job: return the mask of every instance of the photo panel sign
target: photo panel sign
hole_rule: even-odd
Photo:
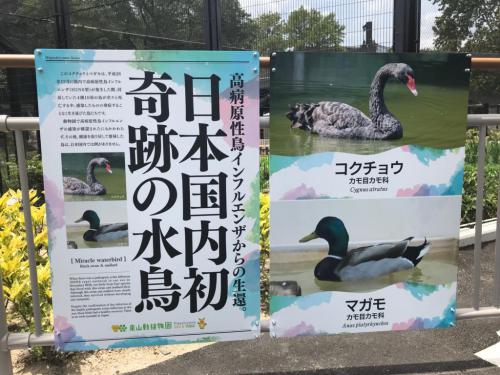
[[[455,317],[458,247],[469,76],[470,59],[463,54],[357,54],[313,52],[309,53],[278,53],[271,58],[270,181],[271,219],[270,242],[270,289],[271,333],[279,337],[357,332],[422,329],[454,326]]]

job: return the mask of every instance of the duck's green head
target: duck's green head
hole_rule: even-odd
[[[82,222],[80,221],[85,221],[89,222],[90,226],[90,228],[94,229],[98,229],[100,225],[100,220],[96,212],[92,210],[86,210],[83,214],[81,218],[75,221],[75,223]]]
[[[308,235],[300,239],[299,242],[307,242],[316,238],[321,238],[326,240],[329,245],[329,255],[334,255],[342,257],[346,255],[349,241],[349,236],[344,224],[338,217],[323,217],[318,223],[315,230]]]

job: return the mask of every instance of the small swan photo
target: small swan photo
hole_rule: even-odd
[[[124,153],[64,153],[62,155],[63,189],[66,201],[126,200]]]
[[[94,171],[97,166],[104,167],[106,172],[111,174],[112,172],[110,164],[108,160],[104,158],[94,158],[89,161],[86,170],[86,182],[74,177],[63,177],[64,194],[89,195],[102,195],[106,194],[106,188],[96,179]]]

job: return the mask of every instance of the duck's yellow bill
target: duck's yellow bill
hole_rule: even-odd
[[[318,238],[318,234],[317,236],[316,232],[313,232],[308,235],[300,239],[299,242],[304,243],[302,242],[307,242],[314,239]]]

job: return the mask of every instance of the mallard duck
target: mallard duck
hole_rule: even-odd
[[[100,219],[96,212],[92,210],[86,210],[83,214],[81,218],[75,221],[75,223],[83,221],[87,221],[90,225],[90,229],[86,231],[83,235],[83,239],[86,241],[109,241],[118,239],[124,237],[128,237],[128,223],[119,223],[104,225],[100,226]]]
[[[318,223],[314,232],[300,239],[299,242],[306,242],[316,238],[321,238],[327,241],[329,245],[328,255],[316,265],[314,272],[315,276],[318,280],[341,281],[354,281],[368,279],[383,276],[398,271],[410,269],[417,265],[430,248],[430,243],[425,239],[423,244],[416,246],[408,246],[413,237],[409,237],[399,242],[382,243],[355,249],[348,251],[349,236],[344,224],[338,217],[324,217]]]

